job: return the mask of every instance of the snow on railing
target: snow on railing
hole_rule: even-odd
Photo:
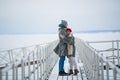
[[[20,48],[21,54],[19,59],[19,55],[20,53],[17,54],[15,51],[16,50],[20,51],[17,49],[16,49],[5,51],[5,55],[7,56],[3,56],[0,58],[1,60],[5,58],[4,57],[8,56],[8,61],[7,59],[6,62],[5,66],[2,66],[2,68],[0,68],[0,80],[48,80],[49,77],[52,70],[53,69],[56,62],[58,58],[58,57],[53,51],[58,42],[58,40],[45,44],[32,46],[32,48],[27,48],[29,47],[24,48]],[[101,55],[93,48],[87,43],[82,40],[78,38],[75,38],[76,48],[80,58],[83,63],[84,68],[86,76],[87,76],[88,80],[111,80],[109,79],[115,80],[119,80],[120,78],[120,69]],[[3,50],[2,55],[4,52]],[[16,56],[13,55],[15,54]],[[103,68],[105,67],[106,69]],[[9,56],[7,55],[11,55]]]
[[[101,55],[99,55],[97,51],[85,42],[82,40],[78,38],[75,38],[76,44],[76,48],[79,54],[80,58],[83,63],[83,64],[87,78],[89,79],[87,80],[112,80],[110,79],[115,80],[120,80],[120,69],[117,67],[112,63],[105,58]],[[106,70],[105,68],[106,66]]]
[[[3,51],[0,51],[0,59],[1,63],[0,61],[0,67],[3,67],[7,65],[5,64],[9,65],[7,64],[11,64],[15,62],[20,60],[22,58],[26,56],[28,56],[28,54],[32,52],[32,50],[33,52],[35,48],[36,50],[36,46],[35,45],[33,46],[34,45],[30,46],[24,47],[12,49]],[[41,43],[41,45],[42,45],[42,44]]]
[[[101,54],[114,64],[118,66],[119,68],[120,66],[120,40],[111,40],[107,41],[88,41],[87,43],[91,46],[96,49],[97,53],[98,51],[100,55]],[[95,48],[95,46],[100,46],[97,48]],[[105,48],[106,48],[106,49],[105,50]]]
[[[2,65],[0,69],[0,80],[46,80],[48,79],[52,69],[53,69],[54,66],[58,58],[58,57],[53,51],[54,48],[58,42],[57,40],[49,43],[38,45],[32,46],[32,49],[30,45],[30,47],[22,48],[16,49],[8,50],[8,53],[7,51],[3,51],[0,53],[7,53],[4,55],[9,56],[5,58],[8,58],[7,63],[6,61],[5,66]],[[19,50],[22,50],[22,52],[17,54],[18,53],[14,53],[15,51],[19,51]],[[11,54],[12,56],[12,57],[7,55]],[[19,58],[19,60],[15,60],[17,59]],[[10,50],[10,54],[9,52]]]

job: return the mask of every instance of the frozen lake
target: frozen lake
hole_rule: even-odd
[[[45,43],[56,40],[57,38],[58,40],[58,35],[56,34],[40,34],[38,35],[0,35],[0,45],[1,43],[0,47],[0,51],[2,50],[6,50],[16,48],[28,46],[39,44]],[[120,33],[116,32],[118,33],[94,33],[88,34],[90,33],[80,34],[76,34],[75,32],[74,36],[77,37],[78,37],[86,41],[96,41],[111,40],[120,40]]]
[[[16,48],[24,47],[33,45],[45,43],[53,41],[57,39],[58,39],[58,35],[57,33],[55,34],[45,34],[31,35],[16,35],[18,34],[14,35],[0,35],[0,51],[5,50]],[[74,36],[82,39],[86,41],[97,41],[112,40],[120,40],[120,33],[118,32],[114,33],[110,32],[108,33],[90,33],[80,34],[74,33]]]

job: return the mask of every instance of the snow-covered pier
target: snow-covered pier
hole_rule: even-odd
[[[120,62],[119,47],[120,49],[119,41],[116,41],[117,45],[116,46],[112,46],[112,48],[103,51],[112,51],[114,55],[113,56],[112,61],[109,59],[107,59],[112,57],[106,57],[102,56],[104,55],[102,50],[98,50],[98,51],[95,49],[90,45],[92,42],[86,42],[78,38],[75,38],[76,54],[76,60],[78,64],[79,74],[75,76],[76,75],[63,76],[59,76],[58,73],[58,60],[59,58],[53,51],[58,42],[58,40],[54,41],[49,43],[36,45],[20,48],[5,51],[1,51],[0,54],[0,80],[120,80],[120,71],[119,67],[117,67],[115,63],[117,60],[118,66]],[[65,64],[65,68],[66,72],[68,71],[69,67],[69,65],[67,60],[66,58]],[[116,42],[114,41],[112,44],[113,44]],[[114,61],[113,59],[114,57]],[[112,62],[113,61],[115,62]]]

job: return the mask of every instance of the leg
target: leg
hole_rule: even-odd
[[[74,56],[73,58],[72,56],[72,62],[74,66],[74,69],[77,69],[77,63]]]
[[[73,69],[73,66],[72,57],[70,57],[68,58],[69,62],[70,69]]]
[[[69,71],[69,75],[73,74],[73,69],[72,58],[70,57],[68,57],[70,69]]]
[[[59,63],[59,72],[62,71],[64,71],[64,66],[65,56],[60,56]]]
[[[77,63],[74,56],[73,58],[72,56],[72,60],[74,65],[74,75],[77,75],[79,72],[77,68]]]
[[[59,75],[62,76],[67,75],[69,74],[64,71],[64,66],[65,56],[60,56],[59,63]]]

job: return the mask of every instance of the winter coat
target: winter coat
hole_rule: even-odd
[[[54,50],[56,54],[58,54],[60,56],[67,56],[67,41],[66,32],[66,28],[59,28],[59,42]]]
[[[67,46],[68,52],[67,57],[73,56],[74,58],[75,56],[75,40],[73,35],[71,33],[67,38]]]

